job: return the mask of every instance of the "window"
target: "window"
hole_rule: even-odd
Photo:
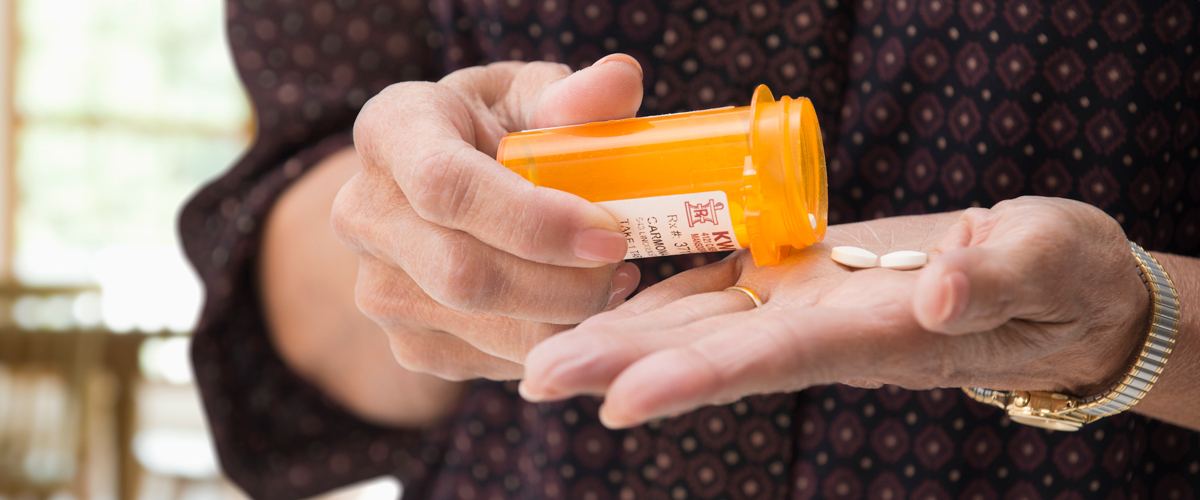
[[[200,304],[200,289],[179,250],[173,225],[180,205],[201,183],[226,169],[247,146],[252,128],[250,111],[233,69],[223,35],[223,2],[216,0],[165,2],[153,0],[12,0],[16,34],[12,65],[11,171],[9,229],[11,241],[10,269],[19,283],[29,286],[95,287],[97,291],[59,304],[22,304],[15,316],[24,326],[58,328],[103,326],[113,331],[188,331]]]
[[[251,141],[253,119],[224,42],[223,0],[0,0],[0,34],[0,66],[0,450],[0,498],[10,495],[82,500],[95,498],[225,500],[245,498],[228,483],[214,477],[217,467],[188,364],[189,337],[201,300],[201,288],[179,250],[174,223],[181,204],[199,186],[231,165]],[[380,478],[324,495],[319,500],[377,500],[397,498],[402,490],[396,479]]]
[[[211,478],[217,469],[188,365],[188,337],[201,303],[201,288],[180,252],[174,223],[181,204],[201,184],[225,170],[249,144],[253,129],[252,116],[225,45],[223,0],[0,0],[0,223],[0,450],[0,495],[73,498],[85,491],[88,498],[243,498],[226,483]]]

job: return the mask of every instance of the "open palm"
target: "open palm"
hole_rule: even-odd
[[[529,399],[553,399],[579,394],[605,394],[601,417],[609,427],[622,427],[753,394],[796,390],[823,383],[842,382],[868,386],[891,383],[913,388],[972,386],[1078,391],[1101,387],[1122,371],[1145,317],[1147,298],[1119,226],[1102,212],[1077,202],[1027,198],[962,213],[893,218],[831,227],[824,243],[794,253],[778,266],[756,267],[745,253],[676,276],[641,293],[620,308],[595,317],[538,345],[528,356],[523,391]],[[853,244],[881,254],[902,249],[931,253],[931,263],[917,272],[882,269],[851,270],[829,260],[830,247]],[[724,289],[735,285],[753,290],[765,300],[758,309],[744,293]]]

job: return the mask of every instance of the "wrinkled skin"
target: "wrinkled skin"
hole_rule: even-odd
[[[602,210],[571,194],[535,187],[492,159],[502,135],[511,131],[630,117],[640,107],[642,73],[634,59],[617,53],[573,74],[566,66],[543,63],[500,63],[457,71],[438,83],[414,82],[392,85],[365,105],[355,125],[356,160],[362,169],[341,188],[332,211],[333,228],[339,241],[360,256],[354,296],[359,309],[386,332],[394,359],[404,368],[450,380],[525,378],[521,392],[533,401],[596,393],[607,397],[600,416],[610,427],[623,427],[748,395],[791,390],[838,381],[869,387],[889,382],[911,388],[979,386],[1001,389],[1048,389],[1083,395],[1105,390],[1127,367],[1148,322],[1148,300],[1119,225],[1102,212],[1079,202],[1029,197],[959,213],[896,218],[831,227],[824,243],[794,253],[779,266],[756,268],[745,251],[722,262],[679,274],[621,305],[640,279],[635,265],[619,262],[625,247],[614,220]],[[1134,411],[1200,429],[1200,355],[1189,340],[1200,327],[1185,313],[1176,352],[1152,393]],[[932,261],[920,271],[850,270],[828,260],[830,246],[859,245],[880,254],[896,250],[924,250]],[[1200,301],[1200,270],[1192,258],[1157,254],[1178,285],[1185,312]],[[732,285],[748,287],[766,300],[758,310],[743,293],[723,290]]]
[[[521,377],[523,357],[535,343],[625,299],[641,278],[635,265],[621,264],[626,244],[610,214],[574,195],[534,186],[492,159],[504,134],[527,129],[629,117],[637,111],[642,93],[640,66],[630,56],[612,55],[574,74],[565,65],[545,63],[499,63],[456,71],[439,82],[410,82],[393,85],[369,101],[358,116],[353,135],[362,170],[341,188],[333,207],[332,224],[339,241],[361,257],[355,292],[358,308],[387,332],[395,359],[405,368],[455,381],[475,378],[508,379]]]
[[[1104,390],[1124,372],[1147,324],[1148,296],[1119,225],[1100,210],[1075,201],[1029,197],[958,213],[894,218],[830,227],[824,243],[794,253],[778,266],[757,268],[744,250],[719,263],[678,275],[644,292],[617,309],[599,315],[536,346],[528,357],[522,391],[528,399],[543,400],[582,394],[605,394],[601,417],[610,427],[624,427],[753,394],[796,390],[838,381],[871,388],[890,383],[912,388],[979,386],[1001,389],[1038,389],[1090,394]],[[856,245],[880,254],[900,250],[920,250],[931,254],[930,263],[918,271],[879,269],[852,270],[828,259],[831,246]],[[756,291],[766,303],[759,309],[741,292],[723,290],[735,284]]]

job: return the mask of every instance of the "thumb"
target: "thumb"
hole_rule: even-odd
[[[1033,267],[1022,254],[1003,247],[975,246],[960,248],[938,256],[920,272],[913,300],[914,315],[924,329],[949,334],[961,334],[992,330],[1014,318],[1027,318],[1046,309],[1047,305],[1032,285]]]
[[[546,86],[537,98],[532,101],[525,115],[528,128],[542,128],[628,118],[635,116],[643,97],[642,70],[639,63],[633,57],[623,54],[610,54],[592,65]]]

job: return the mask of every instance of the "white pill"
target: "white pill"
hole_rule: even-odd
[[[929,259],[926,253],[914,251],[897,251],[885,255],[879,258],[879,265],[885,268],[897,270],[910,270],[919,268],[925,265]]]
[[[849,246],[841,246],[832,248],[831,257],[834,261],[850,267],[861,268],[868,268],[875,267],[879,260],[877,255],[871,252],[861,248]]]
[[[818,225],[816,216],[814,214],[810,213],[809,212],[808,217],[809,221],[812,228],[815,229]]]

